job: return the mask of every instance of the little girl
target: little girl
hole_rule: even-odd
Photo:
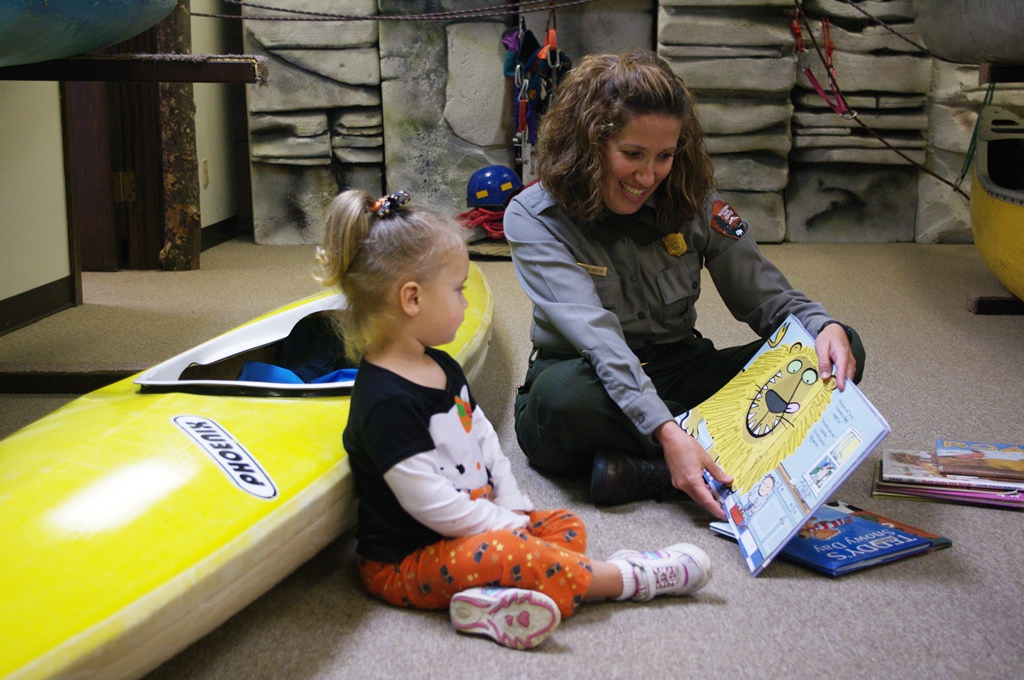
[[[709,557],[696,546],[682,543],[656,552],[619,551],[605,563],[585,557],[586,532],[580,517],[566,510],[538,511],[518,486],[491,424],[471,395],[459,363],[435,347],[452,341],[464,317],[469,260],[460,229],[454,222],[427,211],[405,207],[410,197],[401,191],[378,200],[359,190],[346,190],[331,205],[323,244],[317,253],[320,282],[341,287],[348,304],[339,316],[347,357],[360,363],[352,395],[349,421],[343,435],[359,498],[357,535],[360,573],[369,593],[395,605],[424,609],[449,608],[453,623],[459,631],[486,635],[510,648],[530,648],[542,642],[582,601],[604,599],[647,601],[658,595],[687,595],[705,586],[711,574]]]

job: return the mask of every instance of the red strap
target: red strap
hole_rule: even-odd
[[[849,112],[848,108],[833,80],[829,79],[831,89],[834,100],[829,98],[810,68],[804,68],[804,73],[814,89],[829,105],[835,113],[842,115]]]
[[[801,53],[805,49],[803,36],[802,35],[802,30],[799,23],[799,17],[798,12],[786,12],[790,20],[790,27],[795,39],[795,46],[797,51]]]
[[[830,29],[830,21],[828,17],[822,17],[821,21],[823,45],[825,52],[825,64],[830,70],[834,71],[833,60],[834,44],[831,38]]]

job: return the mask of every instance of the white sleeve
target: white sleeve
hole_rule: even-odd
[[[531,511],[535,509],[529,497],[520,490],[511,469],[511,463],[501,448],[498,435],[478,404],[473,414],[473,434],[478,441],[484,461],[491,473],[494,487],[492,501],[499,506],[518,511]]]
[[[485,499],[471,500],[468,494],[458,491],[450,480],[435,471],[435,459],[432,451],[418,454],[406,459],[392,467],[384,474],[384,478],[404,510],[423,524],[446,537],[458,537],[475,535],[489,530],[525,528],[529,522],[529,518]]]

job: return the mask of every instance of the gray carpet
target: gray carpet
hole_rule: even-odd
[[[877,451],[837,493],[836,498],[951,537],[953,548],[833,579],[779,560],[756,579],[749,576],[735,544],[711,535],[706,526],[710,517],[687,503],[638,503],[606,510],[589,506],[583,485],[546,479],[527,468],[512,431],[511,404],[529,352],[529,306],[507,261],[480,261],[496,297],[494,333],[486,368],[473,389],[494,424],[523,486],[539,506],[567,506],[581,513],[589,525],[591,555],[601,558],[622,547],[655,548],[683,540],[700,544],[712,557],[715,578],[697,597],[651,602],[586,604],[539,649],[515,653],[485,640],[454,634],[445,614],[400,610],[374,601],[363,593],[353,566],[353,540],[342,537],[254,603],[153,672],[148,678],[477,678],[483,675],[530,678],[598,677],[1017,678],[1024,651],[1024,515],[1014,511],[870,498],[870,478]],[[981,316],[967,311],[969,296],[1005,293],[971,246],[927,246],[912,244],[785,244],[763,248],[794,283],[862,333],[869,356],[862,388],[894,428],[884,448],[928,448],[939,435],[976,440],[1024,442],[1024,316]],[[0,370],[79,370],[146,367],[274,307],[318,289],[308,276],[312,248],[259,247],[238,239],[203,253],[203,270],[186,273],[131,272],[85,275],[85,304],[0,338]],[[699,305],[699,329],[721,346],[752,340],[750,331],[731,319],[709,284]],[[0,435],[9,433],[71,399],[67,396],[5,395],[0,396]]]

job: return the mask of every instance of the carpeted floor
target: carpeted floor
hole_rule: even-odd
[[[529,306],[506,259],[479,260],[496,297],[494,332],[487,364],[473,392],[493,421],[523,487],[540,507],[570,507],[584,515],[591,536],[589,553],[600,558],[622,547],[655,548],[686,539],[709,552],[716,570],[710,585],[695,598],[584,606],[539,649],[514,653],[486,640],[456,635],[444,613],[399,610],[365,596],[354,569],[353,540],[345,535],[244,610],[151,673],[149,678],[475,678],[487,674],[526,678],[591,677],[1001,678],[1016,677],[1024,650],[1024,515],[1014,511],[871,498],[870,481],[876,451],[835,497],[952,538],[953,548],[833,579],[780,560],[758,578],[750,578],[735,544],[713,536],[707,528],[709,516],[687,503],[637,503],[605,510],[589,506],[584,485],[543,478],[527,467],[512,430],[511,403],[529,352]],[[1024,316],[973,315],[967,307],[970,296],[1004,293],[971,246],[928,246],[912,244],[784,244],[763,248],[794,284],[862,333],[869,357],[862,388],[894,428],[883,448],[928,448],[939,435],[976,440],[1024,442]],[[261,247],[238,239],[203,253],[203,270],[188,273],[130,272],[85,275],[85,304],[0,338],[0,371],[143,369],[263,312],[317,290],[308,274],[312,247]],[[0,435],[5,435],[73,398],[69,395],[1,395]],[[709,282],[699,305],[699,330],[722,346],[754,338],[728,315]]]

